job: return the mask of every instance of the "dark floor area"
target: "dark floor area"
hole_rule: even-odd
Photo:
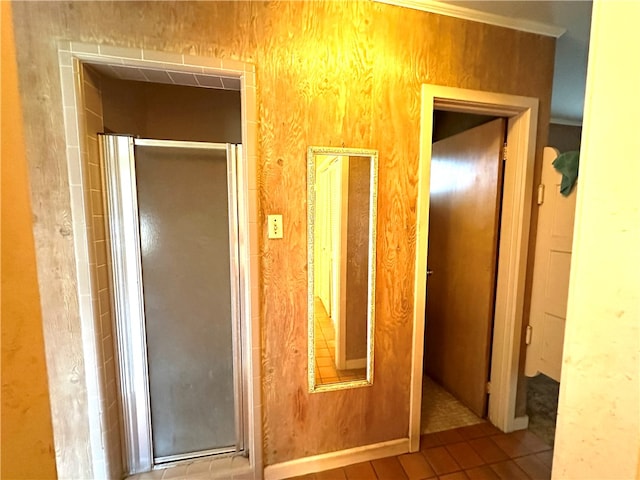
[[[527,395],[527,414],[529,418],[529,430],[535,434],[547,444],[553,447],[554,443],[555,431],[557,415],[559,388],[559,383],[544,375],[541,374],[535,377],[528,378]]]

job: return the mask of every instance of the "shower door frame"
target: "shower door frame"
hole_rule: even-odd
[[[243,454],[245,450],[244,440],[248,435],[246,418],[247,404],[245,375],[242,359],[242,306],[246,300],[243,287],[248,281],[241,266],[239,228],[246,214],[240,206],[239,196],[238,159],[242,158],[242,146],[233,144],[183,141],[140,139],[125,135],[100,135],[99,149],[104,163],[104,187],[108,212],[106,226],[109,232],[113,290],[113,296],[120,378],[121,408],[123,416],[125,460],[130,474],[149,471],[156,466],[178,461],[223,454]],[[233,349],[234,405],[236,443],[235,448],[226,447],[163,457],[154,457],[153,447],[142,272],[135,161],[135,146],[222,150],[226,151],[229,225],[232,335]]]

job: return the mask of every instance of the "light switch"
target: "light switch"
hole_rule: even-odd
[[[282,215],[268,215],[268,239],[279,239],[283,238],[283,224]]]

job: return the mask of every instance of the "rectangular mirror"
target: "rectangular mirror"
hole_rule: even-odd
[[[373,350],[375,303],[376,227],[378,153],[374,150],[321,147],[308,147],[308,277],[309,357],[308,364],[310,392],[324,391],[370,385],[373,380]]]

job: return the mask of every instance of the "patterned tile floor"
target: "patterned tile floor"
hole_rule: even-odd
[[[335,335],[333,323],[320,299],[316,296],[315,301],[315,315],[314,319],[315,339],[315,376],[317,384],[323,384],[340,382],[345,381],[360,380],[366,378],[366,369],[341,370],[336,368],[335,360]]]
[[[552,446],[530,431],[521,431],[505,434],[474,414],[437,383],[425,376],[423,381],[422,432],[420,452],[359,463],[336,469],[307,475],[295,478],[307,480],[360,480],[375,479],[386,480],[417,479],[466,480],[550,480],[553,453]]]
[[[554,444],[557,415],[559,390],[560,384],[552,379],[542,374],[528,379],[527,392],[527,414],[529,417],[529,430],[538,436],[549,445],[553,446]]]
[[[477,416],[461,403],[446,390],[427,376],[423,376],[423,388],[421,426],[421,434],[436,432],[480,423],[484,421]]]
[[[546,480],[551,478],[551,469],[553,453],[552,449],[535,435],[526,430],[506,434],[501,432],[486,421],[474,425],[423,435],[421,439],[421,448],[419,452],[359,463],[328,471],[315,473],[294,478],[302,480],[400,480],[404,479],[479,480]]]

